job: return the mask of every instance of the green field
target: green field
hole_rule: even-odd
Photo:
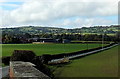
[[[35,52],[37,54],[35,55],[49,54],[53,54],[64,53],[68,53],[76,51],[84,50],[87,49],[87,44],[2,44],[2,56],[10,56],[14,50],[31,50]],[[88,49],[95,48],[103,45],[101,44],[88,44]],[[106,45],[105,43],[104,45]]]
[[[61,77],[59,78],[68,77],[117,77],[118,75],[118,46],[112,48],[108,50],[107,50],[94,54],[78,59],[74,60],[71,60],[72,63],[59,67],[54,71],[55,77]]]

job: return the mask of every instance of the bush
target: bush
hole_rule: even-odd
[[[43,63],[42,57],[40,56],[36,56],[32,59],[32,63],[36,65],[42,65]]]
[[[47,64],[46,66],[43,62],[42,56],[37,56],[33,58],[32,63],[36,65],[35,67],[42,72],[50,77],[53,77],[53,75],[51,71],[47,66]]]
[[[14,50],[13,54],[12,55],[10,60],[13,61],[18,61],[31,62],[34,57],[36,56],[34,52],[33,51],[23,50]]]
[[[41,59],[44,64],[48,64],[48,61],[52,60],[51,59],[51,55],[47,54],[43,54],[41,57]]]
[[[2,63],[6,64],[4,65],[9,65],[10,60],[10,56],[5,56],[7,57],[2,57]]]

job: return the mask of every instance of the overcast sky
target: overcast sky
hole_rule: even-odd
[[[15,27],[29,25],[37,25],[54,27],[71,28],[79,28],[84,26],[89,27],[89,26],[102,25],[107,25],[118,24],[118,0],[98,0],[100,1],[94,0],[0,0],[0,17],[3,19],[0,19],[0,27]]]

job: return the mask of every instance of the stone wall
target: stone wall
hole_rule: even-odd
[[[10,74],[10,79],[50,79],[50,77],[49,77],[43,73],[38,70],[34,67],[35,65],[29,62],[15,61],[11,61],[10,64],[10,71],[9,76]]]

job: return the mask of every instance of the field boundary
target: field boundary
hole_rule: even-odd
[[[73,59],[80,57],[86,56],[92,54],[105,50],[109,49],[115,46],[120,45],[118,44],[112,43],[114,44],[110,44],[106,46],[102,47],[95,48],[87,50],[80,51],[71,53],[63,54],[52,55],[52,60],[48,62],[53,63],[55,63],[53,62],[64,60],[65,57],[69,58],[70,60]],[[58,59],[57,57],[58,55]]]

